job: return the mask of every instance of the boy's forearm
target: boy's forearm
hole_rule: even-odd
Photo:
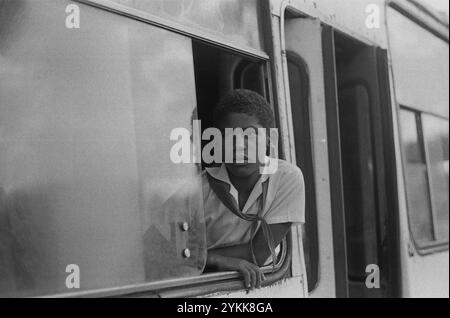
[[[240,245],[232,246],[208,251],[208,254],[212,256],[214,262],[216,259],[220,260],[220,257],[237,258],[245,260],[251,263],[255,263],[254,262],[252,254],[250,244],[242,244]],[[265,246],[257,246],[257,244],[254,244],[254,252],[257,263],[259,263],[255,265],[261,265],[270,255],[270,250]]]
[[[232,264],[239,258],[235,258],[230,256],[222,255],[213,251],[209,251],[207,257],[206,267],[211,270],[224,271],[235,270],[235,268],[230,264]]]
[[[249,244],[240,244],[242,245],[238,245],[227,247],[210,250],[208,251],[208,255],[209,255],[213,256],[213,260],[218,259],[222,258],[220,257],[237,258],[242,259],[251,262],[253,262],[251,254],[251,252]]]
[[[231,258],[236,258],[245,260],[251,263],[254,263],[250,245],[249,243],[247,244],[243,244],[222,248],[210,250],[208,252],[208,257],[211,253],[214,261],[214,255],[226,257]],[[258,266],[263,266],[265,261],[271,256],[271,252],[268,246],[262,230],[260,229],[256,235],[253,241],[253,249],[256,260]],[[273,234],[274,240],[274,245],[277,246],[282,240],[290,230],[291,223],[285,223],[283,224],[278,224],[270,225],[271,230]],[[218,263],[220,261],[220,257],[217,260]]]
[[[235,258],[227,256],[221,255],[211,250],[207,257],[207,268],[218,271],[236,271],[242,275],[244,279],[244,283],[246,287],[250,289],[257,288],[261,287],[262,283],[265,279],[264,275],[259,267],[241,258]]]

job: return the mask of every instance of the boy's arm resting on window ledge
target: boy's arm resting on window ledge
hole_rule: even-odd
[[[258,264],[253,264],[253,259],[251,251],[250,243],[227,247],[209,250],[207,257],[207,268],[219,271],[237,271],[243,275],[246,288],[260,288],[262,283],[265,279],[264,275],[260,269],[271,254],[265,238],[262,229],[259,229],[253,240],[253,250]],[[278,246],[288,233],[291,227],[291,223],[283,223],[281,224],[277,224],[269,225],[273,235],[275,246]]]
[[[236,266],[235,261],[231,262],[231,259],[236,259],[243,260],[250,263],[253,263],[253,259],[251,251],[250,243],[215,249],[213,249],[208,251],[207,266],[209,268],[221,271],[232,270],[238,270],[231,267]],[[261,228],[260,228],[255,236],[253,240],[253,249],[257,263],[256,266],[263,266],[266,261],[271,254],[271,253]],[[274,241],[274,246],[278,246],[288,233],[291,227],[291,223],[284,223],[280,224],[275,224],[269,225],[273,235]]]

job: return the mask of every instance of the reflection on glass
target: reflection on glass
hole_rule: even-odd
[[[163,278],[200,274],[205,261],[205,237],[201,189],[198,185],[199,171],[195,165],[175,165],[170,160],[170,131],[181,126],[190,129],[192,110],[196,107],[194,75],[191,40],[167,31],[92,7],[80,4],[83,18],[82,28],[75,31],[58,26],[66,20],[65,1],[42,0],[0,1],[0,296],[28,296],[75,292],[143,283]],[[69,289],[66,284],[66,266],[74,263],[80,267],[80,290]],[[185,231],[178,223],[188,223],[189,230]],[[188,258],[183,252],[187,249],[191,250]]]
[[[416,113],[406,110],[401,110],[401,133],[404,152],[404,156],[406,180],[406,187],[411,230],[416,241],[420,244],[431,242],[435,239],[433,228],[433,223],[429,190],[428,185],[428,177],[424,151],[419,132],[419,122]]]
[[[422,115],[425,146],[427,150],[430,171],[429,172],[434,213],[436,218],[436,233],[438,241],[448,241],[449,237],[449,125],[448,120],[441,119],[430,115]]]

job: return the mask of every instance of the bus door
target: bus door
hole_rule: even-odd
[[[336,198],[334,209],[340,219],[333,224],[333,230],[343,234],[345,241],[345,254],[341,255],[335,254],[335,259],[345,257],[347,274],[346,283],[339,286],[341,295],[352,297],[394,297],[399,295],[399,262],[397,226],[398,211],[397,207],[396,180],[393,133],[389,90],[390,91],[386,52],[380,49],[366,45],[334,31],[328,27],[323,27],[323,35],[327,98],[327,118],[329,133],[331,188],[332,195]]]

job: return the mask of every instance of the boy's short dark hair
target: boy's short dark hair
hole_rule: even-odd
[[[235,113],[244,114],[256,117],[258,120],[260,125],[267,129],[274,128],[275,121],[273,112],[268,102],[262,96],[255,92],[248,90],[241,89],[237,90],[234,90],[225,95],[216,106],[213,117],[214,123],[216,125],[224,118],[228,115]]]

